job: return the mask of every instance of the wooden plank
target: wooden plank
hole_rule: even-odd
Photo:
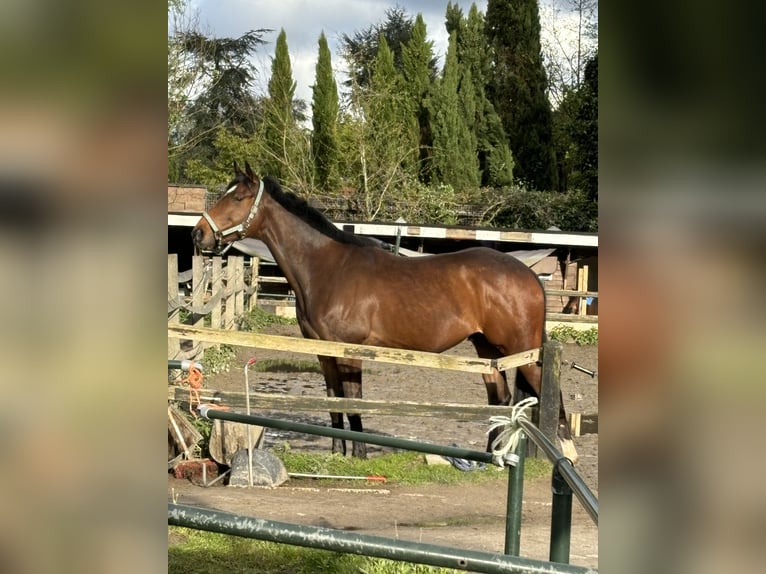
[[[234,307],[235,317],[241,316],[244,312],[244,291],[245,287],[244,282],[244,258],[239,256],[229,258],[229,264],[232,264],[234,269],[234,282],[233,286],[234,292]]]
[[[598,298],[598,292],[586,291],[582,291],[562,289],[545,289],[545,293],[548,295],[557,296],[572,296],[587,297],[591,297]]]
[[[214,293],[223,288],[222,257],[214,257],[212,260],[211,283],[211,293]],[[221,328],[222,324],[222,306],[220,298],[211,309],[211,328]]]
[[[582,269],[582,285],[577,287],[580,289],[587,290],[589,270],[588,265],[584,265]],[[585,298],[581,296],[580,303],[578,308],[580,316],[585,316],[587,313],[587,306]]]
[[[258,270],[259,268],[259,259],[253,256],[250,260],[250,265],[249,284],[247,286],[249,294],[246,298],[246,312],[249,313],[256,305],[258,290],[259,286],[258,282],[259,274]],[[250,291],[251,287],[253,291]]]
[[[270,349],[373,361],[477,373],[491,373],[497,362],[487,359],[460,357],[450,355],[363,345],[356,345],[333,342],[263,334],[259,333],[219,330],[181,325],[172,326],[168,325],[168,337],[197,340],[241,346],[266,348]]]
[[[540,348],[502,357],[496,360],[498,370],[503,371],[520,366],[521,366],[539,361],[540,352]]]
[[[408,401],[401,401],[358,399],[317,396],[300,396],[271,393],[256,393],[250,392],[251,409],[263,410],[325,412],[348,412],[379,415],[437,417],[465,420],[487,420],[492,416],[508,416],[511,410],[509,406],[476,405],[453,403],[419,403]],[[245,409],[245,392],[221,391],[207,389],[200,389],[201,402],[233,408]],[[188,389],[180,386],[168,386],[168,400],[187,404],[189,398]]]
[[[203,285],[204,269],[205,264],[202,256],[194,256],[192,259],[192,292],[191,303],[193,308],[199,308],[203,306],[204,302],[204,296],[207,291],[207,285]],[[198,314],[192,314],[192,324],[195,326],[204,326],[204,315]]]
[[[233,329],[235,320],[234,307],[233,292],[235,273],[234,267],[230,262],[226,264],[225,273],[225,282],[226,286],[223,293],[223,303],[224,307],[223,318],[223,329]],[[217,341],[208,341],[212,343]]]
[[[594,325],[598,323],[598,316],[594,315],[583,315],[585,316],[571,314],[555,313],[550,312],[546,314],[546,321],[574,322],[581,323],[593,323]]]
[[[569,419],[570,427],[570,431],[573,437],[579,437],[581,429],[581,413],[571,412]]]
[[[177,300],[179,295],[178,284],[178,277],[177,254],[168,254],[168,299],[173,301]],[[180,351],[180,343],[178,340],[168,339],[168,358],[176,358]],[[168,325],[176,325],[180,323],[179,310],[175,309],[168,318]]]

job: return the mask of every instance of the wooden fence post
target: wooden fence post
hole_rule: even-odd
[[[222,258],[218,256],[212,259],[211,284],[211,296],[214,297],[223,290],[222,271]],[[221,297],[214,304],[211,310],[211,328],[218,329],[222,328],[222,308]]]
[[[247,299],[247,312],[249,313],[252,309],[256,307],[258,293],[259,257],[251,257],[251,264],[250,283],[248,287],[249,295]]]
[[[168,254],[168,301],[176,301],[179,295],[178,291],[178,261],[177,254]],[[176,358],[180,352],[180,340],[176,338],[172,339],[168,337],[168,358]],[[180,313],[179,309],[175,309],[169,314],[168,321],[168,325],[175,325],[180,324]]]
[[[224,319],[223,329],[229,330],[234,328],[235,318],[234,300],[235,278],[235,271],[231,256],[227,260],[225,275],[225,287],[222,298],[224,303],[223,321]]]
[[[192,261],[192,293],[191,302],[192,308],[198,309],[202,307],[204,303],[204,296],[207,289],[207,285],[203,284],[204,272],[204,260],[202,256],[193,256]],[[204,314],[191,313],[191,325],[199,327],[204,326]]]
[[[557,433],[560,405],[560,383],[561,361],[563,346],[559,341],[550,340],[544,343],[542,354],[542,377],[538,427],[545,436],[558,448],[557,441]]]
[[[234,300],[234,307],[235,317],[241,317],[244,313],[244,300],[245,294],[244,271],[244,257],[238,256],[233,258],[234,269],[235,273],[234,286],[235,291]]]

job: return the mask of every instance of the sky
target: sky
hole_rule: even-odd
[[[347,0],[191,0],[191,7],[198,9],[200,28],[203,33],[217,37],[238,37],[252,29],[269,28],[275,30],[262,37],[269,43],[258,48],[255,62],[259,75],[256,85],[257,92],[266,91],[276,40],[281,28],[285,30],[294,78],[297,84],[295,96],[306,101],[310,108],[320,32],[324,31],[332,54],[332,63],[339,86],[347,77],[344,62],[338,51],[343,33],[350,35],[384,20],[386,10],[397,5],[414,17],[421,12],[425,23],[428,37],[434,44],[434,52],[442,65],[448,39],[444,24],[447,0]],[[466,0],[452,0],[467,14],[473,2]],[[476,0],[476,5],[481,12],[486,13],[487,0]],[[550,3],[558,0],[546,0]]]

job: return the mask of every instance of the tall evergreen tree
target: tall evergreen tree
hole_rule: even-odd
[[[506,135],[499,117],[487,95],[486,88],[491,66],[488,43],[484,31],[484,16],[473,3],[468,15],[464,17],[459,5],[449,2],[447,7],[446,20],[447,31],[457,33],[457,55],[461,68],[469,70],[475,104],[475,116],[471,124],[476,139],[482,186],[500,187],[512,184],[514,164]]]
[[[195,99],[175,112],[184,118],[176,118],[173,133],[169,133],[170,170],[174,180],[180,182],[187,181],[188,163],[192,162],[208,167],[213,165],[215,154],[215,138],[220,128],[240,135],[252,131],[256,105],[252,91],[255,69],[250,59],[258,46],[265,43],[261,36],[270,30],[259,29],[250,31],[237,38],[213,38],[205,36],[196,30],[186,31],[177,31],[172,40],[172,49],[187,55],[201,77],[197,83],[204,87]]]
[[[546,94],[547,81],[541,55],[539,14],[537,0],[488,0],[485,32],[492,50],[493,66],[489,84],[489,97],[502,120],[516,164],[514,172],[515,177],[535,189],[544,190],[555,190],[557,176],[553,140],[551,107]]]
[[[589,200],[597,203],[598,197],[598,53],[588,59],[584,67],[583,81],[579,87],[565,89],[562,101],[554,115],[555,132],[559,162],[559,169],[561,184],[559,190],[578,189],[586,193]]]
[[[426,26],[420,12],[413,27],[411,38],[402,49],[402,70],[405,89],[409,96],[410,113],[413,118],[413,141],[417,150],[417,156],[419,179],[426,184],[430,181],[431,161],[433,138],[431,127],[431,119],[428,101],[434,79],[434,74],[431,65],[434,59],[432,42],[427,40]]]
[[[312,141],[312,153],[318,185],[325,190],[329,190],[337,183],[338,155],[338,145],[336,132],[339,109],[339,102],[336,82],[333,75],[330,50],[323,31],[319,39],[319,50],[312,104],[312,122],[313,126]]]
[[[458,191],[479,185],[478,161],[476,155],[476,139],[470,129],[466,118],[475,112],[469,106],[473,99],[468,97],[467,91],[472,96],[470,85],[470,71],[463,75],[463,84],[468,87],[460,90],[461,72],[457,60],[457,47],[456,32],[450,34],[449,44],[441,80],[435,90],[432,112],[433,116],[434,146],[433,168],[436,181],[450,185]]]
[[[411,39],[415,20],[402,8],[398,6],[386,10],[384,22],[374,24],[363,30],[357,31],[351,36],[343,33],[342,40],[342,52],[350,71],[347,85],[365,87],[369,84],[379,46],[379,40],[381,36],[385,38],[388,48],[392,53],[395,68],[401,72],[403,68],[403,48]],[[432,75],[436,75],[437,65],[436,58],[432,57],[429,65]]]
[[[277,38],[274,58],[272,60],[271,76],[268,85],[268,98],[264,123],[264,142],[267,154],[267,159],[264,168],[266,173],[284,181],[288,175],[287,168],[293,151],[292,147],[294,143],[292,137],[296,124],[293,109],[293,101],[296,84],[292,76],[291,64],[285,32],[283,28]]]

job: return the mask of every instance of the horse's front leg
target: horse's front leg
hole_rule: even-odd
[[[358,360],[338,359],[337,364],[342,384],[343,395],[347,398],[362,399],[362,362]],[[347,413],[350,430],[359,432],[363,432],[362,422],[360,414],[352,413]],[[367,458],[366,443],[359,441],[353,441],[352,448],[352,456],[365,459]]]
[[[344,397],[344,391],[336,358],[325,356],[318,356],[325,380],[327,397]],[[344,429],[343,417],[343,413],[339,412],[330,412],[331,424],[332,428],[340,429]],[[338,438],[333,438],[332,447],[332,453],[346,454],[346,445],[345,440]]]

